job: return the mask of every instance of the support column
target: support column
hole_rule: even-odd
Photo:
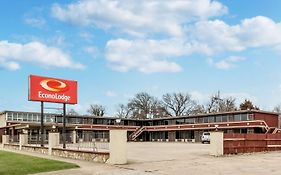
[[[28,144],[28,134],[20,134],[19,138],[19,142],[20,148],[18,149],[22,150],[22,146]]]
[[[210,155],[217,156],[222,156],[223,154],[223,132],[211,132],[210,135]]]
[[[9,135],[2,135],[2,148],[4,148],[4,144],[8,144],[9,142]]]
[[[110,153],[109,164],[126,164],[127,162],[127,130],[110,130],[110,138],[109,149]]]
[[[59,146],[59,133],[54,133],[50,132],[49,134],[49,138],[48,143],[49,143],[48,154],[51,155],[52,155],[52,148],[57,146],[58,144]]]
[[[171,141],[175,141],[176,137],[176,131],[169,131],[168,134],[168,140]]]
[[[75,130],[73,131],[72,132],[72,143],[75,144],[76,142],[76,138],[77,140],[76,135],[76,130]]]

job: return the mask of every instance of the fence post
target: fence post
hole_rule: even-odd
[[[210,135],[210,155],[217,156],[222,156],[223,154],[223,132],[211,132]]]
[[[109,164],[126,164],[127,162],[127,130],[110,130],[110,135],[109,152],[110,150]]]
[[[8,144],[9,142],[9,135],[2,135],[2,148],[4,148],[4,144]]]
[[[48,150],[48,154],[51,155],[52,155],[52,148],[58,145],[59,145],[59,133],[50,132],[49,134],[49,138],[48,143],[49,144],[48,147],[49,145]]]
[[[19,143],[20,147],[19,150],[22,150],[22,146],[28,144],[28,134],[20,134],[19,139]]]

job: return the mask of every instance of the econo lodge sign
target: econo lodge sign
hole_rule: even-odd
[[[38,101],[51,102],[60,103],[73,104],[77,104],[77,81],[59,79],[55,78],[46,77],[31,75],[29,77],[29,100],[32,101]]]

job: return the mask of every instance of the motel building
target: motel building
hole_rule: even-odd
[[[81,138],[84,141],[109,141],[109,129],[124,129],[128,131],[127,136],[129,141],[160,141],[164,142],[168,141],[173,142],[185,142],[192,141],[201,142],[200,137],[203,132],[218,130],[227,133],[275,133],[279,132],[280,124],[279,114],[275,113],[257,110],[244,110],[238,111],[186,116],[171,117],[139,120],[140,119],[128,119],[124,118],[120,119],[111,117],[82,116],[68,115],[66,117],[66,131],[67,143],[77,143]],[[28,134],[29,142],[35,142],[40,140],[40,130],[41,114],[34,112],[10,111],[0,112],[0,137],[5,134],[10,136],[10,142],[18,141],[19,134],[24,133]],[[46,114],[44,116],[44,139],[48,141],[48,132],[58,132],[62,133],[63,123],[63,116],[56,114]]]

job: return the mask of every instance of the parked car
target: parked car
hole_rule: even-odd
[[[206,143],[210,143],[210,133],[208,132],[203,132],[202,136],[201,137],[201,141],[203,144]]]

